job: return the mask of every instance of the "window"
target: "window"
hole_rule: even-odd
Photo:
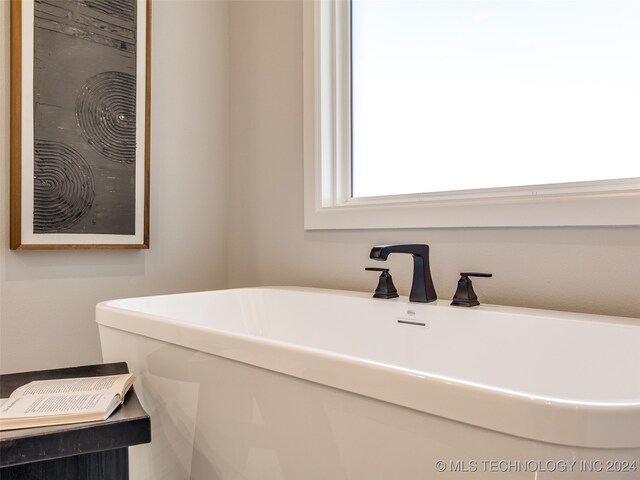
[[[323,1],[305,3],[305,228],[357,228],[576,225],[640,225],[640,4],[637,0],[524,2],[516,0],[463,2],[434,0],[409,1],[383,0]]]

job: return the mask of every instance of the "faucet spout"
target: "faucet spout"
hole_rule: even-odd
[[[429,246],[424,244],[391,244],[374,246],[370,253],[370,258],[379,261],[387,260],[389,254],[394,253],[404,253],[413,255],[413,280],[409,300],[413,302],[427,303],[435,301],[437,297],[430,270],[429,257]]]

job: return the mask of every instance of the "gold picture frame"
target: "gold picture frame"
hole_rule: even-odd
[[[51,1],[11,0],[10,145],[10,248],[22,250],[52,249],[149,249],[150,92],[151,0],[132,0],[119,2],[74,0]]]

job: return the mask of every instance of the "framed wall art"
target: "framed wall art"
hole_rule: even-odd
[[[151,28],[151,0],[11,0],[11,249],[134,248],[149,248],[150,34]]]

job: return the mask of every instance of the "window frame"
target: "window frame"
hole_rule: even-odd
[[[304,187],[304,226],[306,230],[396,228],[520,227],[597,226],[640,226],[640,178],[457,191],[360,198],[351,198],[351,132],[350,33],[349,0],[312,0],[303,3]]]

